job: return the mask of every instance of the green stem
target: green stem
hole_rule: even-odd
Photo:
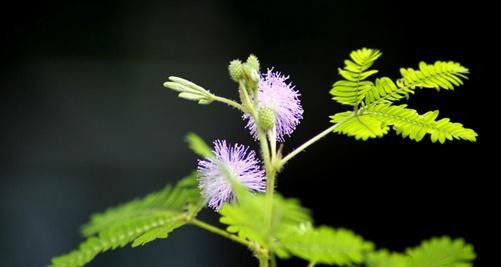
[[[276,175],[276,171],[272,169],[267,175],[267,190],[266,192],[268,201],[270,208],[269,215],[270,221],[272,217],[271,215],[272,211],[272,204],[274,193],[275,181]]]
[[[333,131],[338,125],[339,124],[334,124],[334,125],[328,128],[309,140],[294,150],[286,156],[281,160],[281,166],[285,165],[288,161],[308,147],[327,135]]]
[[[255,105],[253,104],[249,95],[247,91],[247,89],[244,82],[240,80],[239,85],[239,91],[241,98],[242,106],[242,110],[244,113],[248,113],[252,116],[256,123],[257,121],[257,113]]]
[[[270,263],[271,267],[277,267],[277,263],[276,258],[274,254],[271,254],[270,257]]]
[[[258,138],[260,142],[261,147],[261,151],[263,155],[263,160],[264,162],[267,179],[266,199],[267,199],[265,208],[267,217],[269,220],[270,228],[272,223],[273,205],[273,200],[276,170],[272,164],[270,157],[270,151],[268,143],[267,136],[262,129],[258,129]],[[271,251],[259,255],[260,267],[269,267],[269,253],[274,253]]]
[[[269,222],[271,226],[272,220],[272,204],[274,188],[274,173],[276,172],[273,167],[271,158],[270,149],[266,133],[256,125],[257,126],[257,130],[259,142],[267,178],[267,193],[267,213],[270,219]],[[242,101],[241,110],[245,113],[249,113],[257,124],[258,119],[257,112],[257,106],[251,99],[247,91],[246,84],[242,81],[239,82],[240,87],[241,103]],[[257,249],[254,249],[259,260],[259,267],[269,267],[269,256],[271,252],[267,249],[262,247],[258,247]]]
[[[269,262],[267,254],[261,254],[258,256],[259,262],[259,267],[269,267]]]
[[[272,128],[268,133],[268,139],[270,143],[271,151],[271,160],[272,166],[273,168],[273,164],[276,160],[277,154],[276,145],[277,147],[276,128]]]
[[[215,234],[219,235],[239,243],[243,245],[251,248],[255,246],[254,244],[250,242],[235,235],[229,233],[223,230],[212,225],[206,223],[197,219],[192,219],[189,223]]]
[[[316,264],[316,262],[310,262],[307,267],[314,267]]]
[[[281,167],[287,163],[288,161],[301,152],[319,140],[335,130],[338,127],[346,121],[352,117],[353,116],[351,116],[331,126],[325,130],[315,136],[294,150],[282,159],[279,165]]]
[[[267,178],[267,186],[266,193],[268,201],[268,213],[270,220],[271,224],[272,202],[274,192],[275,178],[275,172],[271,163],[270,151],[266,134],[262,130],[258,128],[258,138],[260,142],[261,150],[263,157],[264,164]]]
[[[258,138],[260,142],[260,148],[262,153],[265,169],[267,174],[271,172],[271,167],[270,151],[268,143],[266,134],[258,127]],[[266,189],[269,190],[269,187]]]
[[[215,96],[217,95],[213,95],[211,96],[214,101],[217,101],[228,105],[237,109],[241,111],[243,111],[243,106],[235,101],[223,97]]]

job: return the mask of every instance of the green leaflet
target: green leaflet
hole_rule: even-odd
[[[476,256],[472,246],[470,244],[466,244],[463,239],[456,239],[452,240],[448,237],[443,237],[439,238],[432,238],[431,240],[425,241],[419,246],[412,249],[408,249],[406,254],[408,255],[409,259],[408,267],[428,267],[432,266],[449,267],[472,267],[473,265],[471,261],[475,259]]]
[[[455,62],[446,62],[438,61],[432,65],[420,62],[418,71],[411,68],[401,68],[400,71],[402,78],[395,83],[389,77],[384,77],[376,79],[374,86],[366,91],[364,101],[367,106],[372,103],[377,104],[389,103],[397,101],[404,98],[408,98],[410,94],[414,94],[416,88],[429,88],[453,90],[455,86],[459,86],[463,84],[462,79],[467,79],[468,69]]]
[[[185,138],[186,142],[189,144],[189,148],[196,154],[204,158],[209,158],[213,156],[213,152],[212,150],[205,142],[201,137],[194,133],[188,133],[186,137]]]
[[[182,78],[173,76],[170,76],[168,81],[163,84],[165,88],[168,88],[178,92],[178,97],[188,100],[196,101],[200,104],[204,104],[206,105],[212,103],[214,100],[214,96],[209,91],[202,87],[192,82]]]
[[[365,260],[365,265],[368,267],[407,267],[408,263],[408,257],[402,254],[388,251],[389,250],[382,250],[374,251],[367,254]]]
[[[401,105],[395,106],[387,104],[382,104],[378,105],[371,105],[364,108],[357,113],[349,111],[339,113],[331,117],[333,123],[340,123],[335,131],[341,133],[363,140],[384,136],[388,131],[390,125],[399,134],[412,140],[417,141],[421,141],[426,134],[430,134],[431,141],[443,143],[447,140],[451,141],[455,139],[459,139],[471,141],[476,141],[477,134],[471,129],[465,128],[459,123],[450,122],[448,118],[437,120],[438,111],[431,111],[421,115],[414,110],[409,108],[405,105]]]
[[[368,253],[365,258],[365,265],[368,267],[436,267],[471,267],[473,266],[472,262],[476,256],[472,246],[470,244],[466,244],[463,239],[455,239],[453,240],[446,236],[445,237],[433,238],[424,242],[416,248],[408,249],[405,254],[390,252],[386,250],[381,250]]]
[[[366,140],[370,138],[382,137],[384,135],[389,132],[389,127],[381,121],[368,115],[357,115],[351,111],[344,112],[338,113],[331,117],[331,122],[338,123],[338,127],[335,130],[335,132],[342,133],[354,137],[357,139]]]
[[[367,90],[364,101],[365,105],[383,103],[391,103],[399,100],[403,98],[408,98],[410,94],[414,94],[414,88],[403,86],[397,86],[390,78],[386,77],[377,78],[373,87]]]
[[[289,230],[296,227],[302,223],[307,223],[312,221],[308,210],[300,206],[299,200],[291,199],[286,199],[277,194],[274,195],[273,202],[273,218],[268,217],[268,211],[269,206],[268,199],[265,195],[261,194],[254,195],[246,191],[238,193],[238,202],[224,205],[220,212],[221,215],[220,222],[228,225],[227,230],[232,233],[236,233],[241,237],[258,243],[274,251],[280,257],[287,257],[288,253],[279,241],[279,238],[289,232]]]
[[[339,69],[339,74],[346,80],[342,80],[335,82],[330,92],[331,95],[333,95],[333,99],[342,104],[355,106],[362,102],[367,92],[373,87],[373,83],[369,81],[365,81],[368,77],[378,72],[375,70],[369,70],[373,63],[377,59],[383,54],[378,50],[364,48],[351,52],[350,57],[351,60],[345,60],[345,69]]]
[[[350,266],[354,264],[359,264],[363,262],[363,257],[365,253],[372,251],[373,247],[372,243],[364,241],[361,237],[346,229],[335,229],[325,226],[321,226],[317,228],[313,228],[310,226],[301,225],[301,226],[290,232],[286,235],[281,240],[284,245],[292,254],[308,261],[322,264],[346,266]]]
[[[52,259],[52,267],[76,267],[85,265],[100,253],[127,245],[132,242],[133,247],[145,244],[158,238],[166,238],[171,231],[185,224],[198,213],[204,204],[197,187],[197,175],[194,173],[180,181],[174,187],[168,186],[162,190],[107,210],[103,213],[92,216],[90,222],[82,228],[82,233],[89,238],[81,244],[78,249],[66,254]]]
[[[401,68],[402,78],[395,82],[387,77],[376,78],[374,82],[364,80],[376,72],[367,70],[380,55],[379,50],[363,49],[352,52],[350,56],[354,61],[346,60],[345,65],[345,70],[340,70],[340,74],[346,80],[341,80],[335,83],[331,93],[336,101],[354,106],[354,111],[341,112],[331,117],[331,122],[338,124],[334,131],[363,140],[380,137],[388,133],[390,126],[400,135],[415,141],[420,141],[429,133],[432,142],[444,143],[446,141],[459,140],[476,141],[477,133],[471,129],[463,127],[461,123],[452,122],[447,118],[437,119],[439,111],[429,111],[422,115],[404,105],[393,105],[393,102],[406,98],[417,88],[430,88],[451,90],[455,87],[463,84],[462,80],[467,78],[468,69],[452,61],[446,62],[438,61],[432,65],[421,62],[418,70]],[[354,55],[358,55],[357,60],[354,59]]]
[[[401,68],[400,72],[403,78],[401,79],[403,85],[412,88],[417,87],[441,89],[449,90],[453,90],[455,86],[459,86],[463,84],[462,79],[467,79],[466,73],[467,75],[470,71],[458,63],[450,61],[449,62],[437,61],[433,65],[422,62],[419,63],[419,70],[415,70],[410,68]]]
[[[364,113],[371,117],[378,119],[382,122],[389,125],[393,125],[397,133],[414,141],[421,141],[426,134],[430,134],[431,141],[443,143],[447,140],[451,141],[455,139],[461,139],[471,141],[476,141],[477,134],[472,130],[464,127],[459,123],[450,122],[448,118],[436,120],[439,113],[438,111],[430,111],[420,116],[415,110],[407,108],[407,105],[401,105],[395,106],[383,104],[381,105],[375,105],[367,107]]]

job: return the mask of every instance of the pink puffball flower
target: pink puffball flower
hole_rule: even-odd
[[[285,135],[290,136],[296,128],[302,118],[303,110],[299,98],[300,95],[293,85],[287,82],[289,76],[282,75],[280,72],[275,72],[271,69],[268,69],[266,73],[262,74],[258,83],[257,98],[258,108],[267,108],[271,110],[275,113],[275,128],[277,140],[280,142],[284,142]],[[243,118],[247,120],[246,128],[248,128],[255,139],[257,139],[257,127],[253,118],[246,113]]]
[[[224,203],[232,202],[235,198],[232,188],[229,175],[253,192],[264,192],[266,189],[266,180],[265,173],[261,166],[259,159],[256,157],[256,153],[244,145],[236,144],[232,146],[228,144],[223,140],[216,140],[214,143],[214,156],[204,160],[199,160],[198,165],[198,170],[200,182],[199,186],[205,199],[207,200],[209,206],[218,212]]]

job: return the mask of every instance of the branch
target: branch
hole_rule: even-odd
[[[189,222],[190,223],[205,230],[210,232],[216,234],[234,241],[250,248],[255,247],[253,243],[239,237],[235,235],[229,233],[221,229],[206,223],[197,219],[194,219]]]
[[[282,159],[279,165],[281,169],[288,161],[301,152],[330,133],[332,132],[343,123],[348,119],[352,117],[351,116],[338,123],[333,125],[315,136],[294,150]]]

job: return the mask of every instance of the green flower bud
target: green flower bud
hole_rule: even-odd
[[[258,115],[258,126],[264,130],[265,131],[272,130],[275,125],[275,112],[272,110],[268,108],[263,108],[259,110]]]
[[[258,59],[255,55],[251,54],[247,59],[246,63],[252,68],[257,71],[261,70],[260,69],[260,63]]]
[[[233,80],[237,82],[243,78],[243,66],[241,61],[239,60],[234,60],[232,61],[231,61],[228,67],[229,72],[230,76]]]

